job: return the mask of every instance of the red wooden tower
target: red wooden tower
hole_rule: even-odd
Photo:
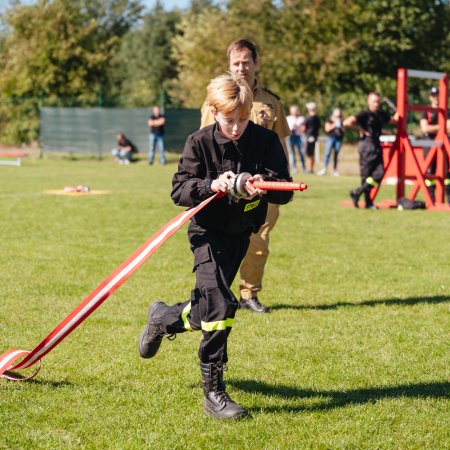
[[[421,189],[428,210],[445,210],[450,211],[450,207],[444,200],[446,169],[445,159],[450,157],[450,143],[446,132],[448,85],[448,73],[404,69],[399,68],[397,78],[397,110],[399,117],[396,137],[394,142],[383,144],[383,157],[385,168],[384,181],[388,178],[395,178],[397,183],[396,188],[396,200],[382,199],[378,206],[389,208],[396,205],[398,199],[405,196],[405,182],[409,181],[412,186],[407,197],[411,200],[415,199]],[[435,140],[411,140],[407,132],[407,117],[409,111],[420,112],[438,112],[438,131]],[[430,106],[410,104],[408,100],[408,78],[417,78],[439,80],[439,94],[438,107],[434,108]],[[436,182],[435,201],[433,202],[426,184],[427,179]],[[436,173],[431,176],[427,171],[434,158],[436,158]],[[371,191],[373,201],[378,193],[380,185]],[[429,151],[425,159],[423,148],[430,147]]]

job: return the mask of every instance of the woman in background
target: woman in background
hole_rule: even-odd
[[[343,118],[341,109],[335,108],[329,120],[326,121],[324,127],[327,134],[326,147],[325,147],[323,168],[318,173],[318,175],[324,175],[326,174],[332,151],[334,151],[333,166],[332,176],[340,176],[337,169],[338,163],[338,156],[343,140],[344,132],[343,123],[342,125]]]

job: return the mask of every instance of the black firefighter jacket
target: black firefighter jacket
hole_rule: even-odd
[[[205,179],[215,180],[221,173],[232,171],[236,174],[247,172],[253,175],[260,174],[267,180],[275,180],[290,181],[287,159],[277,133],[250,122],[241,138],[237,141],[230,140],[221,132],[218,123],[208,126],[188,136],[178,167],[178,172],[174,174],[172,182],[173,188],[171,196],[176,205],[189,207],[196,206],[211,195],[205,187]],[[293,192],[279,191],[268,191],[266,195],[248,200],[241,199],[237,200],[226,196],[212,201],[191,219],[193,223],[204,229],[229,234],[239,234],[249,232],[257,232],[265,220],[267,212],[267,203],[286,204],[293,196]]]

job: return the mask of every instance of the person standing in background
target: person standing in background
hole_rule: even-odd
[[[155,105],[152,110],[152,114],[148,120],[148,125],[150,129],[149,140],[149,155],[148,164],[150,165],[154,164],[155,148],[158,147],[160,155],[160,162],[163,166],[166,163],[164,133],[166,118],[161,112],[159,105]]]
[[[289,153],[289,160],[292,174],[297,173],[296,148],[299,156],[300,161],[304,172],[306,168],[305,163],[305,158],[303,153],[302,144],[302,134],[304,133],[305,125],[305,117],[301,115],[299,105],[292,105],[290,108],[290,115],[287,116],[287,121],[291,132],[290,136],[286,140],[288,145]]]
[[[343,117],[341,109],[335,108],[329,120],[326,121],[324,126],[327,137],[324,155],[324,159],[323,168],[318,173],[318,175],[325,175],[327,172],[327,168],[330,161],[331,153],[334,150],[333,167],[332,175],[339,176],[337,168],[338,164],[338,156],[343,140],[344,134],[343,121]]]
[[[317,115],[316,106],[316,102],[308,102],[306,106],[308,113],[305,119],[306,148],[306,154],[307,166],[306,173],[314,174],[315,152],[315,148],[321,124],[319,117]]]

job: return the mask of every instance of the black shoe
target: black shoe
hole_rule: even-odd
[[[348,192],[353,202],[353,204],[355,208],[359,208],[358,201],[359,203],[359,194],[352,190]]]
[[[256,313],[266,313],[268,310],[268,308],[263,306],[260,302],[257,297],[252,297],[248,299],[245,299],[241,298],[240,301],[240,308],[247,309],[249,309]]]
[[[158,351],[161,344],[162,339],[167,333],[164,332],[161,321],[163,315],[169,307],[163,301],[156,301],[151,304],[148,311],[148,322],[141,334],[139,338],[139,353],[141,357],[146,359],[154,357]]]
[[[209,415],[218,419],[239,419],[245,417],[248,413],[243,407],[232,400],[225,389],[225,384],[223,381],[223,371],[224,369],[222,364],[206,363],[200,363],[202,377],[203,381],[204,399],[204,411]]]

